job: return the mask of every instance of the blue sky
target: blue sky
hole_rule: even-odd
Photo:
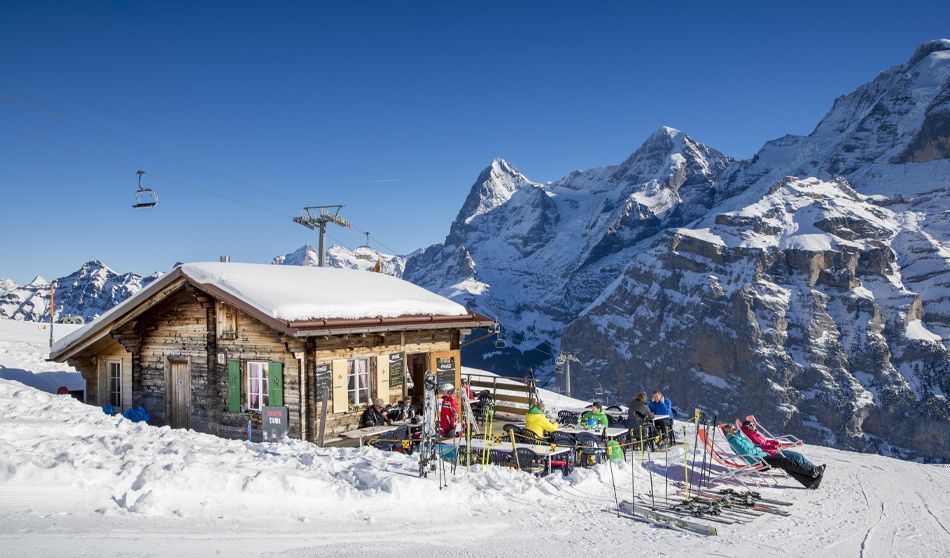
[[[86,260],[101,259],[118,272],[168,270],[175,262],[209,260],[228,253],[234,260],[265,262],[315,239],[314,234],[289,221],[303,204],[343,203],[345,216],[380,241],[384,250],[406,252],[442,240],[475,177],[495,156],[503,156],[534,180],[555,180],[571,170],[620,162],[660,125],[671,125],[734,157],[750,157],[764,141],[787,133],[808,134],[834,101],[887,67],[904,62],[920,42],[946,35],[950,3],[724,3],[550,2],[462,3],[22,2],[0,2],[0,193],[5,211],[0,224],[0,276],[28,282],[36,273],[50,278],[69,273]],[[147,181],[162,197],[155,210],[130,209],[137,167],[159,176]],[[352,248],[362,242],[358,231],[336,229],[332,236]],[[187,187],[181,183],[245,202],[239,203]]]

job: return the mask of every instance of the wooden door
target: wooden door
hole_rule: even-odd
[[[172,428],[189,428],[191,415],[191,397],[190,370],[188,362],[183,360],[169,360],[167,366],[168,372],[166,397],[167,401],[168,423]]]

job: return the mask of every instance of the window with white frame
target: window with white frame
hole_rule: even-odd
[[[347,360],[348,389],[349,403],[355,406],[359,406],[368,404],[370,400],[370,367],[368,358]]]
[[[264,407],[268,405],[268,362],[246,362],[246,398],[245,405],[248,410],[252,410],[261,411]]]
[[[121,361],[108,361],[108,403],[114,407],[120,407],[122,403],[121,390],[121,382],[122,370]]]

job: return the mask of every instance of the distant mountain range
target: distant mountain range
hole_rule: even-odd
[[[142,289],[149,283],[162,276],[161,271],[147,276],[130,273],[119,274],[98,260],[84,263],[76,272],[52,281],[56,286],[54,298],[55,306],[55,318],[57,322],[89,322]],[[28,284],[20,285],[9,279],[0,279],[0,318],[34,321],[49,321],[50,282],[39,276]],[[327,249],[327,264],[331,267],[368,270],[374,267],[378,258],[384,273],[400,276],[405,266],[405,257],[386,254],[362,247],[352,251],[340,246],[332,246]],[[273,264],[317,266],[318,255],[310,245],[306,245],[293,252],[273,258]]]

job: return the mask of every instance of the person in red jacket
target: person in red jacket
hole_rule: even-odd
[[[440,430],[443,437],[455,436],[457,420],[461,413],[460,407],[460,403],[454,392],[454,387],[450,384],[446,384],[442,387],[444,393],[440,413]]]

